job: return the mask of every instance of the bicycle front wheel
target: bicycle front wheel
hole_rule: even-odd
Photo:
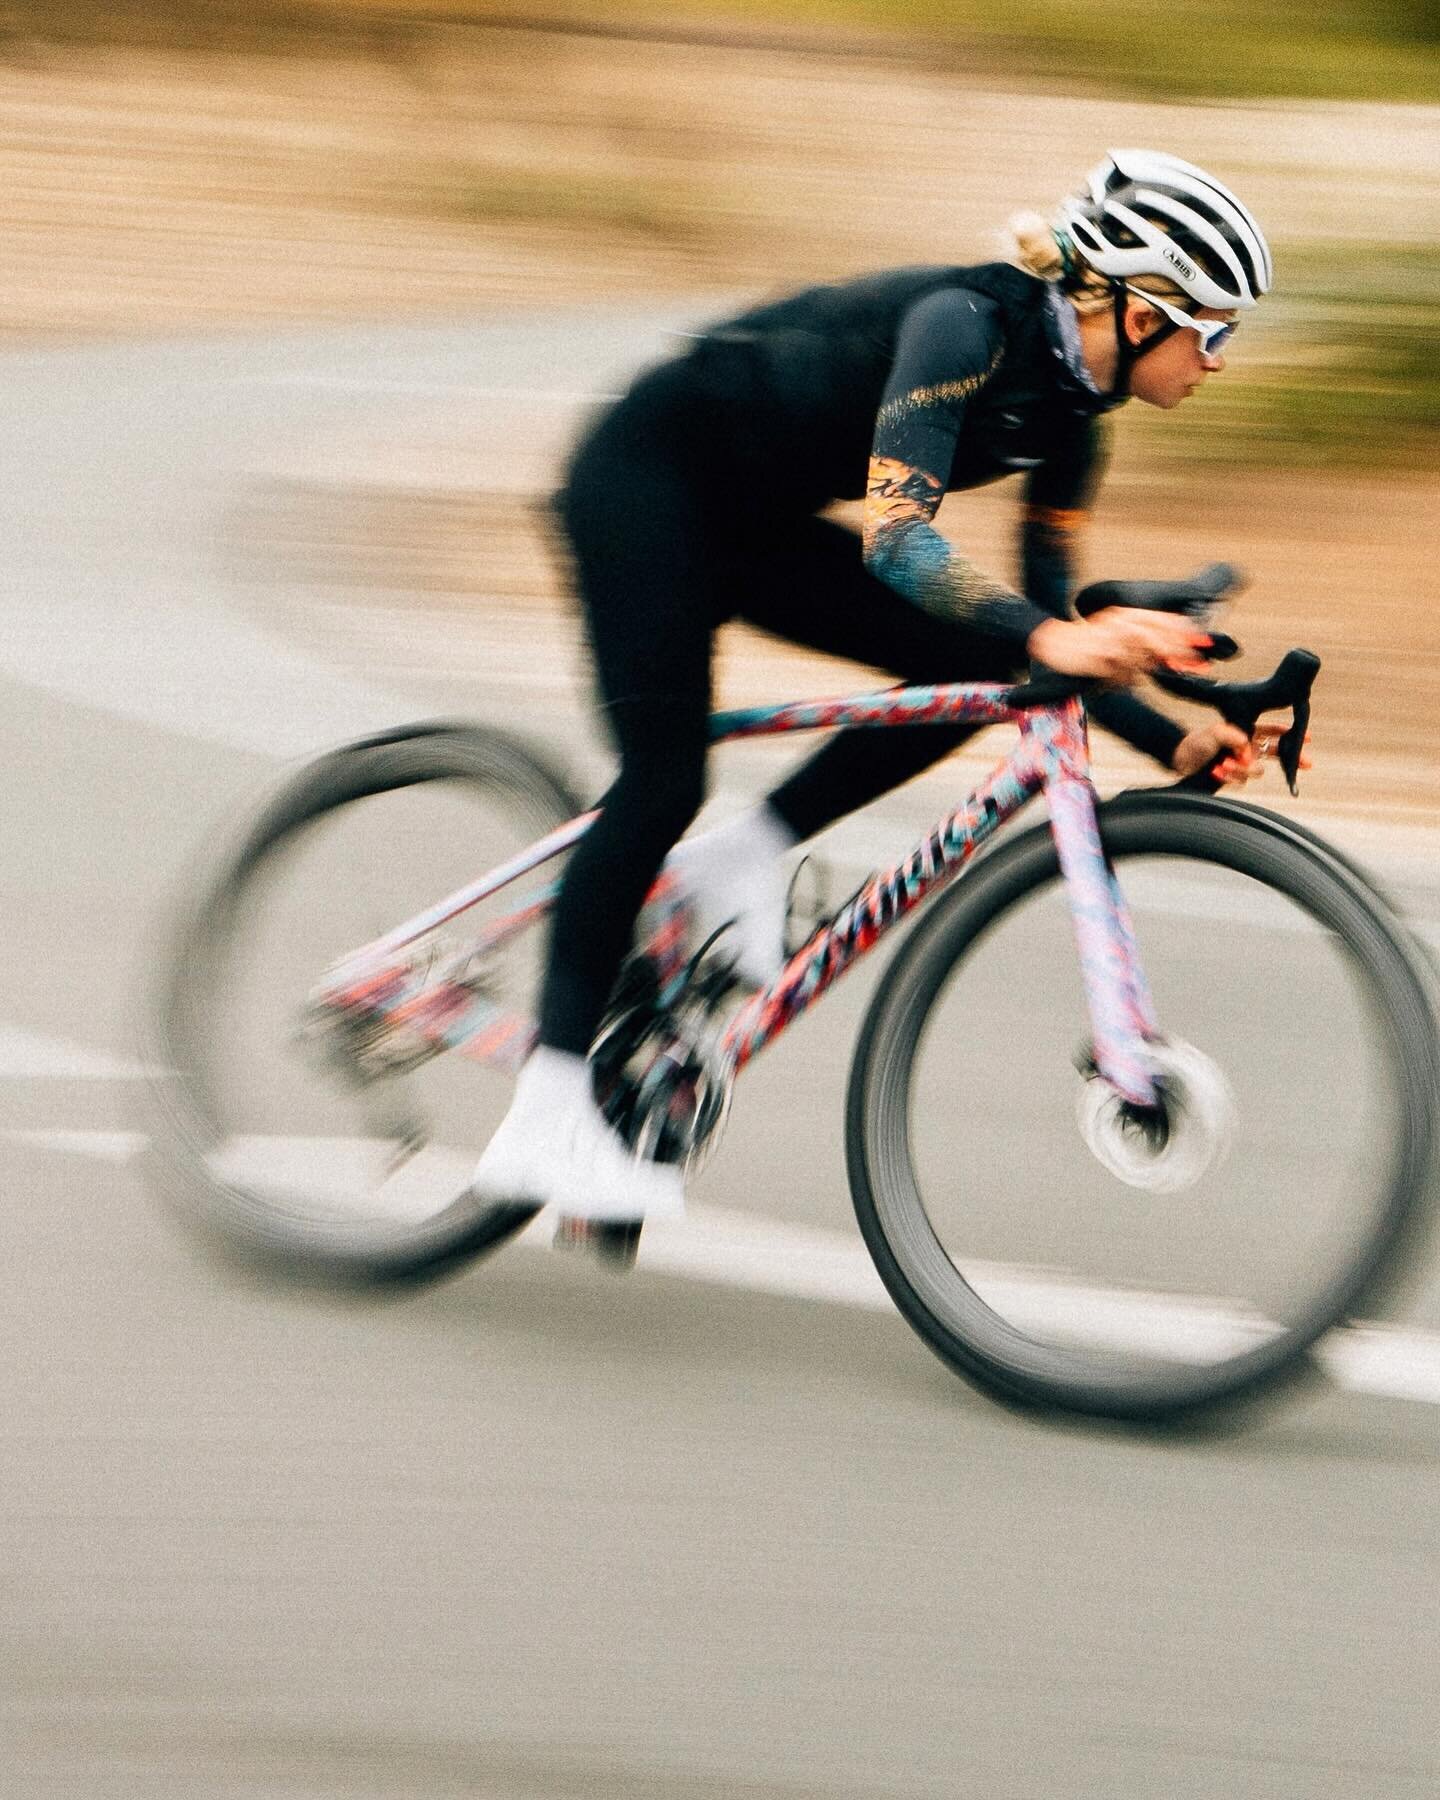
[[[895,1303],[924,1340],[957,1371],[1003,1399],[1104,1416],[1155,1420],[1240,1401],[1307,1371],[1311,1347],[1331,1327],[1381,1305],[1407,1263],[1432,1172],[1436,1029],[1421,957],[1370,886],[1279,819],[1247,805],[1164,793],[1126,795],[1099,810],[1103,840],[1129,904],[1173,1075],[1171,1161],[1154,1158],[1104,1119],[1105,1089],[1084,1075],[1089,1032],[1066,897],[1048,827],[1021,834],[964,877],[902,948],[874,997],[856,1053],[848,1095],[847,1154],[854,1203],[865,1239]]]
[[[158,1059],[168,1070],[156,1085],[154,1160],[169,1195],[240,1246],[340,1276],[387,1279],[434,1273],[504,1242],[534,1216],[533,1206],[484,1204],[468,1191],[473,1164],[508,1104],[512,1083],[504,1068],[436,1052],[433,1041],[389,1029],[384,1017],[316,1007],[313,999],[333,965],[525,848],[582,810],[561,775],[510,737],[477,726],[422,726],[344,747],[300,770],[273,798],[203,890],[175,937],[156,1022]],[[439,966],[461,967],[498,1014],[529,1016],[546,936],[543,921],[482,954],[471,950],[489,925],[559,875],[553,861],[421,938],[409,952],[423,981]]]

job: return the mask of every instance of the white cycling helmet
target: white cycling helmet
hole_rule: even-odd
[[[1088,176],[1088,192],[1065,200],[1060,217],[1077,250],[1096,271],[1121,282],[1142,275],[1165,276],[1200,306],[1218,309],[1251,308],[1272,284],[1272,261],[1267,241],[1256,219],[1231,191],[1197,167],[1160,151],[1113,150]]]

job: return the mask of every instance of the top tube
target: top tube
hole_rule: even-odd
[[[711,743],[795,731],[849,727],[907,726],[930,723],[1019,723],[1035,710],[1008,704],[1008,696],[1015,691],[1013,684],[952,684],[905,686],[854,696],[726,710],[710,715],[709,736]]]

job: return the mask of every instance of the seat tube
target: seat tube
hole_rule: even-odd
[[[1157,1103],[1152,1062],[1144,1040],[1153,1033],[1153,1017],[1146,984],[1138,965],[1135,943],[1127,909],[1101,844],[1096,811],[1097,798],[1090,780],[1057,771],[1045,784],[1051,824],[1074,924],[1083,985],[1091,1020],[1095,1061],[1102,1075],[1128,1100],[1147,1107]]]

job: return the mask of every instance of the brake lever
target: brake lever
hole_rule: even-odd
[[[1178,697],[1214,708],[1227,722],[1252,735],[1262,713],[1291,709],[1292,723],[1276,744],[1276,754],[1292,796],[1298,795],[1298,773],[1310,716],[1310,694],[1322,663],[1314,653],[1299,647],[1287,652],[1271,676],[1260,681],[1227,683],[1164,669],[1151,672],[1156,684]],[[1212,793],[1221,785],[1208,769],[1180,780],[1177,787]]]

